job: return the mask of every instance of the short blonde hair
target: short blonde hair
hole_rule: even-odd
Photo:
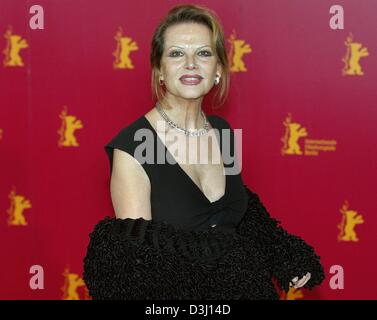
[[[159,82],[159,71],[161,67],[161,60],[164,49],[164,33],[168,27],[176,24],[189,22],[202,24],[208,27],[212,34],[212,46],[215,50],[218,62],[222,68],[222,75],[215,96],[215,104],[219,105],[223,105],[228,95],[230,82],[230,68],[226,49],[223,29],[215,12],[205,7],[197,5],[177,5],[170,10],[165,18],[161,21],[154,34],[152,39],[150,60],[152,71],[151,83],[152,89],[152,96],[160,102],[164,96],[164,91]]]

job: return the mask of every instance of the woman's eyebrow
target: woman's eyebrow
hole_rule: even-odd
[[[180,46],[174,45],[172,46],[171,46],[167,49],[173,48],[171,47],[176,47],[181,49],[185,49],[185,48]],[[206,47],[212,47],[209,45],[202,45],[204,46],[200,46],[196,49],[200,49]]]

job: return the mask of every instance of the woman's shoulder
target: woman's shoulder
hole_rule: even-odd
[[[212,123],[215,128],[224,129],[232,129],[231,125],[230,124],[227,119],[222,116],[216,115],[217,114],[213,114],[211,115],[207,115],[207,117],[211,123]]]
[[[139,129],[146,128],[146,124],[144,119],[144,115],[141,116],[135,119],[129,123],[119,128],[117,132],[114,137],[118,136],[119,135],[127,135],[132,134]]]
[[[111,149],[116,148],[125,151],[129,152],[135,149],[140,142],[137,136],[137,130],[144,129],[148,128],[145,120],[144,115],[142,115],[128,124],[124,126],[117,130],[113,136],[107,142],[104,147],[106,149]]]
[[[135,133],[137,130],[147,128],[144,118],[144,114],[126,125],[123,126],[119,128],[118,129],[112,137],[110,141],[116,140],[133,137]]]
[[[135,155],[135,151],[140,144],[144,142],[142,136],[145,136],[146,134],[150,134],[150,132],[146,133],[147,128],[148,130],[148,125],[143,115],[128,124],[119,129],[108,141],[104,146],[104,150],[108,156],[110,163],[110,174],[112,170],[113,154],[113,149],[118,149],[127,153],[132,156],[137,158]],[[141,134],[137,131],[142,129],[144,131],[139,131]]]

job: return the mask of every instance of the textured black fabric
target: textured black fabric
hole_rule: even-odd
[[[315,252],[314,248],[306,243],[304,240],[297,236],[290,234],[280,225],[280,221],[272,218],[256,193],[252,192],[245,184],[245,189],[248,194],[248,206],[244,216],[237,228],[237,233],[242,236],[253,241],[254,246],[267,258],[267,262],[274,276],[278,280],[278,284],[286,293],[289,289],[289,282],[297,276],[301,279],[307,272],[311,272],[311,277],[304,287],[310,289],[319,284],[324,280],[324,273],[323,268],[320,262],[320,258]]]
[[[93,299],[250,299],[275,299],[279,298],[272,282],[273,275],[286,292],[289,288],[289,281],[296,276],[302,277],[308,271],[313,275],[304,288],[312,288],[322,282],[324,278],[323,268],[313,248],[300,238],[289,234],[280,226],[277,220],[271,218],[256,193],[251,192],[244,184],[248,197],[248,206],[237,228],[221,227],[195,231],[187,231],[172,226],[165,222],[157,222],[141,219],[117,219],[107,217],[98,223],[90,236],[90,241],[84,261],[84,269],[83,278]]]

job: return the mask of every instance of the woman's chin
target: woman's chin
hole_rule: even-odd
[[[208,93],[204,90],[187,89],[183,92],[178,92],[177,96],[182,97],[180,98],[192,100],[201,98],[207,94]]]

